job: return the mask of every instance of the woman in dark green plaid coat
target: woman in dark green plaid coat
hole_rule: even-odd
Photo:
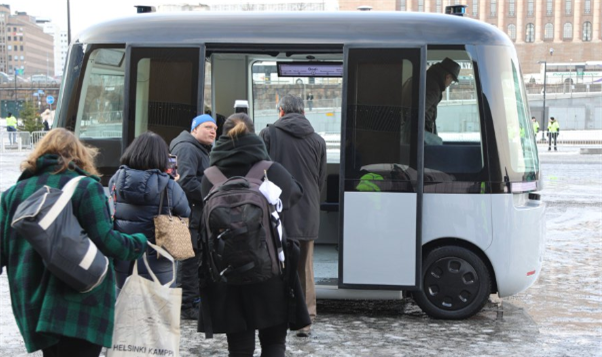
[[[80,181],[72,198],[73,211],[81,225],[98,248],[108,257],[123,260],[135,260],[146,250],[146,237],[141,234],[126,235],[113,230],[107,199],[92,162],[97,150],[85,147],[69,130],[53,129],[41,140],[27,160],[21,166],[23,173],[16,184],[2,194],[0,209],[0,270],[6,266],[14,315],[28,352],[32,352],[42,349],[45,357],[54,356],[99,356],[102,346],[111,347],[114,320],[115,290],[115,279],[111,258],[110,271],[103,283],[88,293],[79,293],[55,277],[45,268],[41,258],[24,238],[18,235],[10,225],[17,206],[39,188],[45,185],[59,189],[72,178],[81,175],[88,176]]]

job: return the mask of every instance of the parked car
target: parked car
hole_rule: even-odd
[[[32,83],[48,84],[57,85],[58,83],[56,79],[52,77],[42,74],[35,74],[37,75],[32,75],[30,79]]]

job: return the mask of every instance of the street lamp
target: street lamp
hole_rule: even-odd
[[[546,82],[547,76],[547,63],[544,59],[544,61],[538,61],[539,64],[544,64],[544,75],[543,94],[543,98],[542,119],[542,140],[545,140],[545,137],[544,132],[546,128],[545,122],[546,123],[545,117],[546,111],[546,107],[545,103],[546,99],[546,86],[547,80]],[[551,52],[552,54],[552,49]]]

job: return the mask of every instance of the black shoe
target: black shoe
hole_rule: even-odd
[[[199,316],[199,312],[198,308],[187,308],[181,310],[181,319],[184,320],[198,320]]]
[[[557,148],[555,146],[554,151],[557,151]]]
[[[310,336],[311,334],[311,328],[307,327],[297,331],[296,336],[298,337],[302,337],[306,338]]]
[[[549,146],[548,151],[551,151],[551,147],[550,148]]]

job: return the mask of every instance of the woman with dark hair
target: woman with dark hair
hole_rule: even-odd
[[[227,333],[229,356],[252,356],[255,348],[255,330],[259,330],[259,338],[262,350],[261,357],[280,357],[285,355],[286,336],[288,328],[296,330],[311,324],[306,307],[296,269],[285,270],[288,278],[276,277],[261,283],[246,285],[229,285],[223,282],[211,284],[201,290],[201,315],[199,321],[199,331],[203,332],[207,330],[206,321],[210,321],[214,333]],[[262,160],[271,161],[263,142],[255,133],[252,121],[245,113],[238,113],[230,116],[225,122],[223,128],[224,132],[217,141],[210,155],[210,166],[217,166],[226,177],[245,176],[254,164]],[[274,161],[266,173],[270,181],[282,189],[281,199],[284,211],[296,204],[302,196],[302,188],[284,167]],[[287,266],[296,267],[299,253],[298,243],[290,241],[286,258]],[[205,197],[213,186],[205,175],[202,180],[202,193]],[[289,293],[292,288],[295,294],[293,301]],[[206,313],[211,315],[211,320],[207,319]]]
[[[82,176],[70,201],[78,221],[89,237],[103,254],[112,258],[124,260],[135,260],[143,254],[147,241],[143,234],[124,234],[113,229],[106,195],[98,177],[98,173],[94,165],[97,149],[87,147],[71,132],[61,128],[48,131],[21,166],[23,172],[15,185],[2,193],[0,208],[0,274],[6,265],[13,313],[28,352],[33,352],[42,349],[44,357],[72,356],[93,357],[99,356],[103,346],[111,348],[114,323],[115,289],[115,279],[113,274],[107,274],[103,282],[87,293],[81,293],[57,278],[47,269],[41,257],[24,238],[10,225],[18,205],[43,186],[61,188],[74,177]],[[113,259],[109,259],[109,271],[113,269]]]
[[[167,172],[169,154],[167,146],[163,138],[152,132],[146,132],[135,139],[126,150],[121,158],[121,166],[109,182],[109,186],[114,202],[115,211],[114,216],[114,225],[117,230],[126,233],[144,233],[150,242],[155,243],[155,228],[153,218],[160,214],[168,214],[171,208],[172,215],[187,218],[190,214],[190,209],[185,195],[182,189]],[[162,257],[156,257],[155,249],[148,249],[147,254],[150,267],[162,284],[173,279],[172,262]],[[115,268],[117,279],[117,285],[120,289],[133,270],[133,262],[125,261],[115,261]],[[151,280],[144,263],[140,261],[138,265],[139,274]],[[161,196],[163,199],[161,213],[159,209]]]

